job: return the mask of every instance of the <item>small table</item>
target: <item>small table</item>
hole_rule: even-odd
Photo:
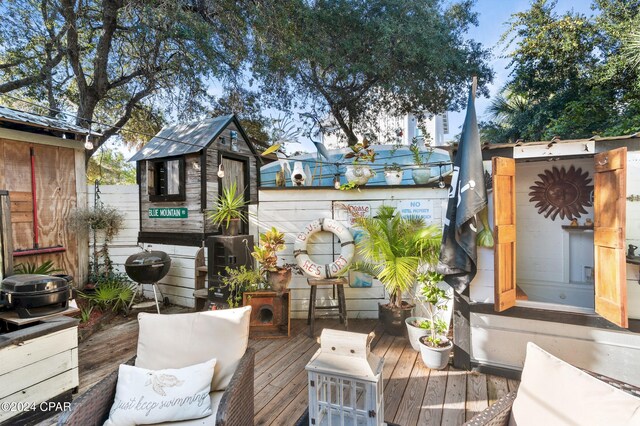
[[[337,309],[340,320],[340,323],[344,323],[346,329],[348,328],[348,324],[346,303],[344,291],[344,285],[349,283],[345,278],[332,278],[328,279],[306,279],[310,287],[310,293],[308,315],[307,324],[310,324],[310,336],[314,337],[315,313],[316,310],[330,310]],[[317,290],[318,286],[332,286],[333,290],[333,298],[335,299],[337,289],[338,301],[338,306],[317,306],[316,303]]]

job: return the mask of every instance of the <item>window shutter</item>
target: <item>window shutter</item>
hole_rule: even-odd
[[[627,307],[626,272],[626,264],[624,248],[625,240],[626,200],[626,173],[627,151],[626,147],[600,153],[595,156],[594,223],[595,299],[595,309],[598,314],[621,327],[628,328]]]
[[[494,238],[495,242],[494,249],[494,310],[500,312],[514,306],[516,302],[516,220],[515,197],[515,161],[509,158],[495,157],[492,160],[494,215]]]

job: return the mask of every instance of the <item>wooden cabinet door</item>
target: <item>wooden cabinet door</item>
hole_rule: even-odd
[[[515,188],[515,160],[509,158],[494,157],[492,161],[494,215],[493,213],[494,225],[494,310],[500,312],[514,306],[516,302],[516,227]]]
[[[599,153],[595,157],[594,215],[595,312],[620,327],[628,328],[627,305],[625,245],[626,203],[626,174],[627,148],[620,148],[610,151]]]

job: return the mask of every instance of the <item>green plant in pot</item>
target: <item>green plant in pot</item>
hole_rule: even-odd
[[[398,163],[393,163],[393,164],[385,166],[384,171],[385,180],[388,185],[400,185],[402,181],[403,177],[403,171],[401,167]]]
[[[349,147],[351,151],[344,155],[344,159],[352,159],[352,164],[346,166],[345,176],[349,183],[359,186],[364,185],[368,182],[369,179],[375,175],[375,173],[368,164],[361,164],[364,163],[374,163],[377,154],[374,149],[370,147],[369,141],[364,138],[361,142]]]
[[[419,149],[417,138],[414,138],[409,148],[412,154],[414,165],[412,169],[412,177],[415,184],[428,184],[431,176],[430,170],[429,160],[433,152],[432,148],[428,148],[426,153],[424,153]]]
[[[235,182],[228,187],[223,189],[222,193],[218,198],[213,211],[208,214],[208,218],[216,225],[220,225],[223,235],[230,236],[238,235],[241,221],[246,221],[247,215],[243,209],[249,203],[245,200],[243,191],[239,192]]]
[[[436,272],[431,271],[420,277],[421,285],[421,295],[426,303],[427,321],[427,327],[428,333],[418,339],[422,359],[426,366],[432,369],[442,369],[447,365],[453,344],[446,336],[450,325],[441,318],[441,312],[447,309],[447,303],[450,299],[446,291],[437,284],[444,278]]]
[[[225,267],[226,274],[224,276],[220,275],[219,277],[224,287],[228,287],[229,291],[227,302],[231,308],[239,307],[242,303],[243,297],[243,293],[255,291],[263,289],[264,283],[263,277],[259,271],[247,268],[247,267],[243,265],[238,268]],[[215,290],[213,287],[209,290]]]
[[[386,332],[393,335],[401,336],[406,335],[405,319],[411,316],[414,305],[404,300],[402,295],[412,289],[418,275],[419,266],[432,259],[439,249],[441,237],[440,228],[434,225],[427,225],[421,218],[403,217],[393,207],[383,206],[378,209],[376,216],[370,218],[362,217],[357,219],[356,226],[363,231],[364,235],[357,244],[357,249],[363,261],[353,263],[351,269],[377,277],[382,283],[389,295],[389,304],[379,304],[379,318]]]
[[[260,234],[259,241],[260,245],[255,245],[252,255],[260,265],[260,272],[265,278],[272,290],[280,294],[287,288],[292,276],[292,269],[288,266],[279,266],[278,261],[277,252],[284,250],[286,248],[285,244],[284,233],[279,231],[274,226],[269,230]]]

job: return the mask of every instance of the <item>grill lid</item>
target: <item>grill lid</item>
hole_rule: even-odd
[[[67,280],[61,277],[33,274],[20,274],[5,278],[0,286],[1,290],[7,293],[26,293],[42,291],[42,292],[59,290],[67,287],[68,285]]]

